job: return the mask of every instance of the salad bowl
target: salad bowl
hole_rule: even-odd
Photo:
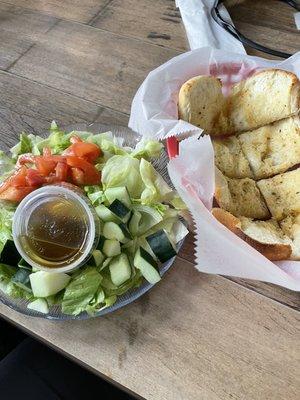
[[[129,304],[137,299],[152,288],[154,284],[150,283],[144,278],[138,287],[133,287],[124,293],[117,296],[117,300],[113,304],[102,308],[92,314],[84,311],[74,315],[63,313],[60,305],[54,304],[49,306],[49,312],[43,313],[28,307],[29,301],[22,298],[15,298],[10,296],[3,291],[0,285],[0,301],[6,305],[19,312],[26,315],[44,318],[54,320],[68,320],[73,319],[78,320],[87,319],[93,317],[105,315]],[[93,134],[104,132],[111,132],[113,137],[117,138],[124,148],[129,147],[134,148],[142,138],[128,128],[115,125],[106,125],[98,123],[94,123],[89,125],[81,123],[63,127],[64,132],[78,131],[83,132],[89,132]],[[160,157],[151,159],[151,163],[155,169],[169,186],[173,189],[172,183],[170,181],[167,170],[168,155],[163,147]],[[168,271],[174,262],[176,255],[161,264],[159,268],[159,273],[161,277]],[[184,234],[176,244],[176,248],[177,254],[184,241]],[[185,222],[181,219],[183,223]]]

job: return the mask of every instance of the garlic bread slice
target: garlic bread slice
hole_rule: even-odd
[[[299,116],[294,116],[257,129],[256,130],[244,133],[238,136],[244,156],[248,160],[252,170],[256,179],[268,178],[274,175],[282,173],[300,163],[300,120]]]
[[[241,145],[237,137],[232,136],[222,139],[213,139],[212,142],[214,150],[215,164],[218,169],[228,177],[233,178],[247,178],[245,177],[253,178],[253,174],[250,168],[249,163],[244,154],[242,150]]]
[[[300,83],[296,75],[287,71],[276,69],[268,69],[257,73],[247,79],[235,84],[232,89],[229,99],[229,116],[231,129],[235,132],[241,132],[251,130],[291,116],[297,113],[300,108]]]
[[[258,219],[266,219],[270,218],[270,213],[258,188],[255,181],[249,178],[237,179],[225,177],[216,167],[215,178],[216,185],[215,192],[215,198],[219,206],[229,212],[236,216],[243,216]]]
[[[237,218],[225,210],[218,208],[213,208],[212,213],[216,219],[234,233],[258,251],[268,259],[273,261],[286,260],[290,258],[292,252],[291,241],[284,233],[276,220],[272,219],[265,221],[256,221],[252,219],[244,217]]]
[[[278,220],[281,220],[289,215],[300,213],[300,168],[280,174],[268,179],[264,179],[257,182],[258,186],[273,217]]]

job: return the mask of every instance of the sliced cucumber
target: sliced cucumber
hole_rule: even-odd
[[[41,313],[47,314],[49,312],[49,308],[46,300],[42,298],[39,298],[28,304],[27,308],[30,309],[37,311]]]
[[[142,235],[145,233],[154,226],[163,220],[162,216],[158,211],[153,208],[149,206],[141,205],[135,205],[134,207],[134,211],[136,211],[140,213],[141,214],[141,218],[138,225],[137,235]]]
[[[119,255],[121,252],[120,242],[116,240],[110,239],[106,239],[103,246],[103,250],[104,254],[108,257],[113,257]]]
[[[141,247],[140,246],[136,253],[134,259],[134,265],[141,273],[144,277],[149,283],[154,284],[158,282],[161,278],[157,269],[158,266],[157,263],[149,253]]]
[[[104,243],[105,241],[105,237],[101,235],[99,238],[99,240],[98,244],[97,249],[101,251],[103,250]]]
[[[107,257],[109,258],[106,258],[102,264],[101,269],[100,267],[100,271],[101,271],[107,267],[112,259],[112,257]]]
[[[137,236],[138,234],[139,224],[142,217],[141,213],[140,212],[135,210],[132,214],[128,224],[130,233],[134,236]]]
[[[23,269],[31,271],[32,269],[32,268],[23,258],[19,261],[18,266],[18,267]]]
[[[103,230],[103,234],[106,239],[115,239],[121,242],[124,241],[125,237],[125,236],[120,226],[113,222],[106,222],[104,225]]]
[[[111,204],[116,200],[116,199],[120,201],[128,207],[132,206],[131,205],[131,200],[128,192],[126,187],[112,187],[114,188],[109,188],[105,190],[105,195],[110,205]]]
[[[121,285],[129,279],[130,279],[131,275],[131,267],[128,258],[126,254],[121,254],[117,257],[113,258],[109,265],[109,268],[111,277],[111,281],[112,281],[114,285],[119,286]]]
[[[127,241],[132,239],[132,236],[125,223],[120,223],[119,226],[122,231],[123,234],[126,240],[123,240],[123,242],[127,242]]]
[[[167,234],[164,230],[160,230],[146,237],[146,239],[153,252],[159,260],[159,261],[163,263],[167,261],[173,257],[177,254]]]
[[[31,271],[26,269],[22,269],[20,268],[13,277],[11,281],[15,283],[14,284],[25,290],[29,292],[33,292],[32,291],[30,283],[30,278]]]
[[[95,210],[101,221],[106,222],[117,222],[118,220],[118,219],[115,214],[111,211],[104,205],[102,204],[95,207]]]
[[[101,251],[102,250],[97,249],[93,251],[91,259],[93,265],[97,267],[101,266],[103,262],[105,259],[105,257]]]
[[[115,199],[111,205],[109,207],[110,211],[119,218],[122,222],[126,223],[130,217],[131,212],[129,208],[123,203],[120,200],[116,199]]]
[[[70,280],[70,276],[64,273],[55,273],[43,271],[40,271],[30,274],[30,281],[33,293],[35,297],[47,297],[53,295],[57,293],[66,287]]]

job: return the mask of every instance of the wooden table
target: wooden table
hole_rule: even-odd
[[[0,304],[1,315],[24,330],[105,378],[143,398],[169,400],[262,399],[295,400],[300,398],[299,294],[271,285],[253,281],[200,274],[193,267],[193,239],[190,235],[172,270],[153,290],[131,305],[106,317],[79,322],[60,323],[25,317]],[[13,145],[21,131],[38,134],[46,130],[52,118],[64,125],[82,121],[127,124],[132,97],[147,73],[157,66],[188,48],[179,13],[172,0],[7,0],[0,2],[0,126],[2,144],[7,147]],[[300,34],[295,30],[291,9],[278,1],[247,0],[243,5],[233,7],[231,11],[235,24],[253,38],[291,53],[300,49]]]

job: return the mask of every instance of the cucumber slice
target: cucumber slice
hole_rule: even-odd
[[[161,230],[158,231],[146,237],[146,240],[151,248],[153,252],[159,260],[159,261],[163,263],[167,261],[173,257],[177,254],[168,236],[165,231],[161,229]]]
[[[137,235],[139,236],[144,234],[145,233],[154,226],[162,221],[163,219],[162,215],[156,210],[153,208],[149,206],[141,205],[135,205],[134,207],[134,211],[136,211],[140,213],[141,214],[141,218],[138,225]]]
[[[106,258],[102,264],[101,269],[100,267],[100,271],[101,271],[107,267],[112,259],[112,257],[107,257],[109,258]]]
[[[119,226],[122,231],[123,234],[125,238],[126,239],[122,241],[124,242],[128,242],[127,241],[132,239],[132,236],[125,223],[120,223]]]
[[[56,294],[67,286],[70,280],[70,276],[64,273],[55,273],[43,271],[39,271],[34,273],[30,274],[30,281],[33,293],[35,297],[47,297]]]
[[[109,267],[111,277],[111,281],[112,281],[114,285],[119,286],[121,285],[129,279],[130,279],[131,275],[131,267],[128,258],[125,254],[120,254],[119,256],[115,258],[110,262]]]
[[[116,200],[116,199],[120,201],[128,207],[132,206],[131,205],[131,200],[128,192],[126,187],[112,187],[114,188],[109,188],[105,190],[105,195],[110,205],[111,204]]]
[[[31,286],[30,283],[30,277],[31,271],[26,269],[22,269],[20,268],[13,277],[12,280],[13,283],[26,291],[31,292],[32,292]]]
[[[97,250],[98,250],[102,251],[103,249],[104,244],[105,240],[105,237],[101,235],[99,238],[98,247],[97,245]]]
[[[116,240],[111,239],[107,239],[104,243],[103,250],[104,254],[108,257],[113,257],[119,255],[121,252],[120,242]]]
[[[115,215],[123,222],[127,222],[130,217],[131,212],[129,208],[123,203],[117,199],[115,199],[111,205],[109,207],[110,211]]]
[[[21,258],[20,254],[19,254],[13,241],[14,240],[7,240],[1,252],[0,261],[2,263],[10,265],[16,265],[20,262]]]
[[[39,298],[35,300],[27,305],[27,308],[30,309],[37,311],[41,313],[47,314],[49,312],[49,308],[46,300],[42,298]]]
[[[103,234],[106,239],[115,239],[121,242],[124,241],[125,237],[122,230],[120,226],[113,222],[106,222],[104,225],[103,230]]]
[[[105,257],[102,252],[98,249],[97,249],[93,251],[91,259],[93,265],[97,267],[101,266],[105,258]]]
[[[32,269],[32,268],[23,258],[19,261],[18,266],[20,268],[25,269],[31,271]]]
[[[115,214],[111,211],[104,205],[102,204],[95,207],[95,210],[101,221],[106,222],[117,222],[118,220],[118,219]]]
[[[128,224],[130,233],[134,236],[137,236],[138,234],[138,230],[140,221],[142,217],[141,212],[134,210]]]
[[[158,282],[161,278],[157,269],[158,266],[157,263],[148,252],[141,247],[140,246],[136,253],[134,259],[134,266],[140,271],[143,276],[149,283],[154,284]]]

